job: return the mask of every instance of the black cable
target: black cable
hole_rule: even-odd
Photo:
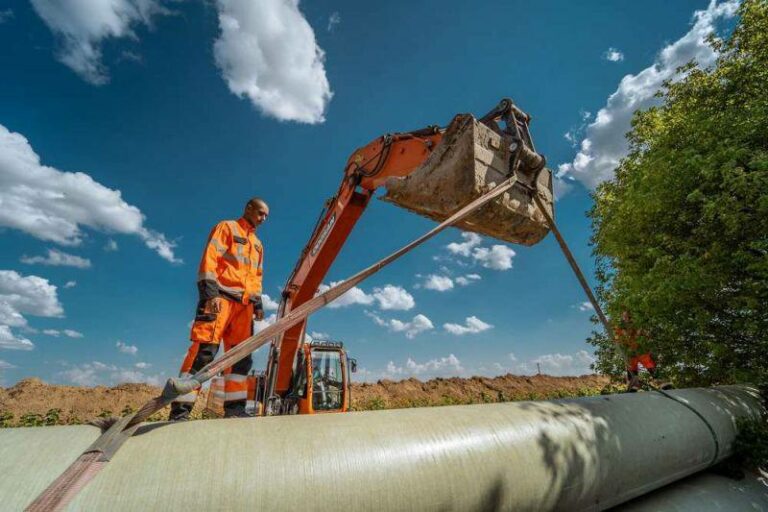
[[[714,429],[707,419],[698,411],[690,405],[682,400],[651,384],[649,384],[650,387],[662,395],[682,405],[687,408],[700,418],[707,428],[712,436],[715,450],[713,457],[709,464],[710,467],[715,464],[720,454],[720,442]]]

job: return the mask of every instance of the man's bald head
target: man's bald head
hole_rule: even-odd
[[[251,223],[255,227],[261,225],[267,218],[269,214],[269,208],[266,201],[258,197],[253,197],[248,200],[245,206],[243,217]]]

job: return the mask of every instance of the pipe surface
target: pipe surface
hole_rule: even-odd
[[[765,476],[759,476],[748,472],[743,479],[737,480],[710,472],[704,472],[692,476],[619,506],[621,512],[729,512],[740,511],[768,512],[768,483]]]
[[[762,410],[757,391],[746,386],[727,386],[708,389],[686,389],[669,392],[699,412],[655,392],[536,402],[520,402],[320,415],[198,421],[173,424],[160,423],[143,425],[103,471],[72,501],[66,510],[186,510],[337,510],[373,511],[570,510],[604,510],[700,471],[730,455],[735,437],[737,417],[757,417]],[[0,496],[4,510],[21,510],[99,436],[98,428],[82,426],[0,429]]]

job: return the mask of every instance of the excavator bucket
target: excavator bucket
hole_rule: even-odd
[[[385,184],[387,191],[381,199],[440,222],[474,199],[489,191],[508,176],[512,155],[511,140],[478,121],[471,114],[460,114],[455,117],[446,130],[441,141],[426,161],[417,169],[406,177],[389,179]],[[527,246],[534,245],[545,237],[549,230],[546,219],[533,200],[533,194],[538,192],[550,216],[554,217],[551,170],[545,168],[538,172],[528,170],[521,166],[516,171],[518,182],[513,188],[455,225],[460,229]]]

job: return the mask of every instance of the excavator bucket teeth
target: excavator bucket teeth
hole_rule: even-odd
[[[381,199],[437,221],[442,221],[467,203],[487,192],[507,177],[512,153],[509,140],[468,114],[460,114],[453,119],[435,150],[419,168],[406,177],[389,179],[385,184],[387,191]],[[549,230],[545,217],[535,204],[532,194],[537,190],[549,215],[553,216],[552,176],[550,170],[545,168],[538,174],[524,170],[517,171],[518,183],[510,190],[458,223],[455,227],[505,241],[529,246],[535,244],[545,237]]]

